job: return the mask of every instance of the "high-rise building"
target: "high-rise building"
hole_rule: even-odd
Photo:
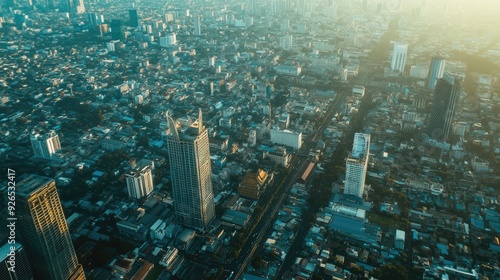
[[[153,190],[153,180],[151,168],[148,164],[146,166],[132,170],[126,174],[126,180],[129,197],[139,199],[150,194]]]
[[[408,44],[395,42],[394,44],[391,63],[391,69],[400,73],[404,71],[405,67],[407,54],[408,50]]]
[[[85,7],[84,0],[63,0],[65,1],[61,1],[61,2],[63,6],[63,11],[73,14],[80,14],[85,13]]]
[[[431,60],[428,76],[428,88],[430,91],[434,91],[438,79],[444,78],[443,77],[446,64],[446,60],[442,57],[438,56],[434,56]]]
[[[97,25],[98,24],[97,21],[97,14],[95,13],[88,13],[88,18],[89,26],[93,27]]]
[[[31,174],[20,181],[17,185],[17,208],[19,235],[21,241],[24,245],[32,268],[36,279],[69,280],[80,280],[85,279],[83,268],[78,262],[56,187],[54,180],[49,178]]]
[[[346,173],[344,191],[345,194],[350,194],[355,195],[362,198],[365,186],[365,180],[367,169],[369,156],[370,140],[370,135],[368,134],[356,133],[354,137],[353,146],[352,150],[348,157],[346,161]]]
[[[446,72],[443,77],[444,78],[438,80],[435,89],[433,103],[429,121],[427,128],[427,134],[434,139],[447,141],[449,136],[453,119],[461,91],[462,83],[463,85],[464,76],[460,74]]]
[[[204,127],[202,119],[202,113],[200,109],[198,121],[184,120],[178,120],[175,122],[171,117],[167,115],[168,127],[166,138],[170,165],[172,186],[176,219],[178,223],[190,227],[203,230],[215,216],[214,196],[211,178],[211,168],[208,133],[208,129]]]
[[[26,252],[20,243],[8,244],[8,243],[0,248],[0,279],[7,280],[30,280],[34,279],[26,254]]]
[[[194,18],[194,31],[195,29],[194,35],[201,35],[201,19],[200,15],[195,15]]]
[[[129,25],[132,27],[138,27],[139,25],[139,21],[138,14],[136,9],[131,9],[133,10],[129,10],[129,16],[130,20]]]
[[[61,150],[60,142],[58,136],[56,132],[52,130],[48,133],[44,135],[36,134],[32,134],[30,138],[33,150],[35,157],[46,159],[52,159],[55,153]]]
[[[110,27],[111,27],[111,36],[113,40],[119,40],[124,39],[125,35],[124,34],[124,30],[123,21],[119,19],[112,19]]]

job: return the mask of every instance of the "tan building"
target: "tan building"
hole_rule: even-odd
[[[244,197],[256,200],[258,199],[266,184],[267,184],[268,176],[267,172],[261,169],[258,169],[257,173],[250,172],[246,174],[239,186],[238,191],[239,194]]]
[[[34,271],[35,279],[72,280],[83,280],[85,277],[82,266],[78,262],[73,245],[56,187],[55,181],[49,178],[36,175],[29,175],[18,183],[17,192],[17,212],[18,224],[21,242],[25,246],[30,263]]]

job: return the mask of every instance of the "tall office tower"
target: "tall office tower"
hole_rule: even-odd
[[[248,0],[250,1],[249,5],[249,9],[251,14],[257,14],[258,6],[257,0]]]
[[[397,71],[401,74],[403,72],[405,68],[406,60],[408,49],[408,44],[400,43],[396,42],[394,44],[391,63],[391,68],[393,71]]]
[[[201,19],[200,15],[195,15],[194,18],[194,26],[195,30],[194,34],[197,35],[201,35]]]
[[[34,279],[25,251],[21,244],[17,243],[9,244],[8,243],[0,248],[0,279],[7,280],[30,280]]]
[[[75,8],[74,12],[77,14],[81,14],[85,13],[86,9],[85,10],[85,5],[84,0],[74,0],[75,2]]]
[[[153,180],[151,168],[148,164],[146,166],[129,171],[126,175],[126,180],[129,197],[139,199],[150,194],[153,190]]]
[[[120,40],[124,38],[124,30],[123,21],[119,19],[112,19],[110,26],[111,28],[111,36],[113,40]]]
[[[449,136],[454,114],[456,110],[457,104],[459,99],[464,78],[464,75],[446,72],[443,77],[444,78],[438,80],[435,89],[433,103],[433,107],[431,111],[429,122],[427,129],[427,134],[437,140],[442,140],[447,141]]]
[[[131,9],[133,10],[129,10],[129,16],[130,20],[129,25],[132,27],[137,27],[139,26],[139,22],[137,10],[135,9]]]
[[[61,150],[60,142],[57,133],[52,130],[50,132],[44,135],[36,134],[31,134],[30,138],[33,150],[35,157],[46,159],[52,159],[55,153]]]
[[[98,24],[97,21],[97,14],[95,13],[88,13],[88,18],[89,26],[93,27],[97,25]]]
[[[63,6],[63,11],[73,14],[80,14],[85,13],[85,7],[84,0],[63,0],[65,1],[61,1],[61,2]]]
[[[17,207],[19,236],[26,249],[27,254],[36,279],[67,280],[83,280],[85,277],[82,266],[78,262],[56,187],[54,180],[49,178],[31,174],[20,181],[17,185]]]
[[[354,137],[353,146],[352,150],[348,157],[346,161],[346,176],[345,180],[344,193],[349,194],[355,195],[362,198],[364,190],[365,184],[365,180],[367,169],[369,156],[370,140],[370,135],[368,134],[356,133]]]
[[[62,7],[63,5],[63,10],[64,12],[73,13],[74,9],[74,1],[72,0],[63,0],[65,1],[61,1]]]
[[[431,60],[428,77],[428,88],[430,91],[434,91],[438,79],[444,78],[443,77],[446,64],[446,60],[443,58],[439,56],[434,56]]]
[[[203,126],[201,109],[198,120],[193,122],[189,120],[175,122],[171,117],[167,115],[167,119],[169,128],[167,131],[167,145],[169,157],[175,212],[177,222],[190,227],[203,230],[215,216],[214,196],[211,178],[211,168],[208,133],[208,129]]]

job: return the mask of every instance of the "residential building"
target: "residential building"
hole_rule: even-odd
[[[32,134],[30,138],[33,150],[35,157],[46,159],[52,159],[55,153],[61,150],[61,145],[58,136],[56,132],[52,130],[48,133],[44,135],[36,134]]]
[[[346,161],[346,174],[344,190],[344,194],[350,194],[355,195],[362,198],[365,186],[365,180],[367,169],[369,156],[370,138],[369,134],[356,133],[354,137],[353,148]]]
[[[126,175],[127,190],[129,197],[139,199],[150,194],[153,190],[153,178],[151,168],[148,164],[146,166],[129,171]]]
[[[408,44],[396,42],[394,44],[391,62],[391,70],[401,73],[404,71],[405,67],[408,49]]]
[[[40,279],[80,280],[85,278],[82,266],[78,262],[72,242],[71,238],[54,180],[49,178],[31,174],[20,181],[17,186],[17,200],[16,206],[20,239],[26,247],[27,254],[33,269],[35,278]]]

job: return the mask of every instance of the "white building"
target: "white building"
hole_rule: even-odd
[[[32,134],[30,138],[33,150],[35,157],[46,159],[52,159],[55,153],[61,150],[60,142],[57,133],[52,130],[50,132],[44,135],[36,134]]]
[[[396,42],[394,45],[392,56],[391,65],[391,69],[400,73],[404,71],[405,67],[408,49],[408,44],[401,43]]]
[[[144,97],[141,95],[136,95],[134,98],[135,104],[142,104],[144,100]]]
[[[351,152],[346,161],[346,174],[344,190],[344,194],[350,194],[355,195],[362,198],[363,196],[365,185],[365,179],[367,170],[369,154],[370,138],[369,134],[356,133],[354,137],[353,147]]]
[[[176,38],[176,34],[174,33],[167,33],[165,37],[161,37],[160,40],[160,46],[162,47],[166,47],[173,46],[177,44]]]
[[[250,147],[254,147],[256,144],[257,138],[257,134],[256,130],[250,130],[249,133],[248,140],[248,144]]]
[[[154,241],[160,241],[164,239],[165,238],[167,223],[160,219],[158,219],[150,228],[149,234],[150,232],[150,238]]]
[[[405,231],[400,230],[396,230],[395,239],[395,248],[397,249],[404,250],[405,244]]]
[[[274,128],[270,130],[271,140],[270,138],[271,142],[277,144],[282,145],[293,148],[299,150],[302,144],[302,134],[300,131],[299,133],[288,130],[280,130],[276,128]]]
[[[489,166],[489,162],[476,156],[472,161],[472,166],[474,171],[477,172],[489,172],[490,170]]]
[[[151,167],[148,165],[143,167],[132,170],[126,174],[126,180],[129,197],[139,199],[150,194],[153,189],[153,180],[152,176]]]

